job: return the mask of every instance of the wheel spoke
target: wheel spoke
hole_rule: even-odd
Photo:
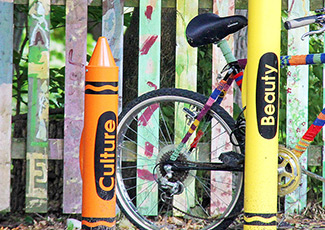
[[[176,113],[175,109],[189,108],[192,112],[200,112],[207,99],[198,94],[178,89],[171,89],[167,90],[155,90],[137,99],[137,102],[128,107],[129,111],[122,111],[122,116],[119,120],[118,135],[119,159],[116,171],[117,175],[117,195],[123,211],[132,217],[131,222],[136,223],[140,229],[171,229],[190,228],[196,226],[201,226],[205,229],[226,229],[228,224],[217,217],[229,215],[235,219],[235,213],[242,208],[242,200],[238,200],[242,191],[242,173],[228,171],[232,180],[224,180],[218,177],[212,180],[212,172],[207,170],[172,169],[170,177],[165,176],[166,172],[164,167],[169,159],[169,155],[174,151],[178,144],[174,140],[180,141],[188,131],[191,124],[180,124],[180,120],[184,122],[182,113],[177,114],[183,119],[175,119]],[[234,122],[230,116],[219,107],[210,113],[211,121],[202,120],[198,128],[207,127],[198,145],[198,151],[193,151],[189,157],[186,151],[190,149],[191,141],[187,141],[176,162],[185,162],[190,159],[199,163],[207,163],[218,162],[218,155],[225,151],[226,147],[232,151],[241,154],[241,149],[229,142],[230,127],[234,127]],[[173,184],[181,182],[185,188],[180,195],[173,195]],[[211,199],[216,199],[225,210],[216,212],[211,207]],[[214,127],[222,130],[218,135],[211,137],[211,131]],[[222,194],[230,194],[228,199],[224,199]],[[154,146],[147,146],[149,138]],[[215,145],[211,154],[211,144]],[[147,110],[146,116],[141,115]],[[153,181],[152,174],[156,175]],[[138,127],[141,122],[141,129]],[[175,130],[178,126],[180,130]]]

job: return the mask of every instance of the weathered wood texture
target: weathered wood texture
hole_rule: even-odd
[[[176,21],[176,62],[175,67],[176,71],[175,76],[175,87],[195,91],[197,90],[197,49],[189,46],[186,39],[184,31],[186,30],[186,27],[190,20],[195,17],[198,13],[198,0],[191,1],[181,0],[177,0],[176,5],[177,14]],[[195,186],[194,182],[190,182],[192,183],[187,187],[185,192],[181,194],[176,196],[174,200],[174,205],[181,210],[188,209],[194,202],[194,198],[195,194],[194,187]],[[185,117],[182,110],[180,105],[175,111],[175,144],[179,144],[187,130]],[[193,134],[189,141],[190,144],[194,138],[195,134]],[[190,160],[195,160],[195,154],[191,154],[193,158]],[[174,208],[174,210],[175,214],[181,214],[176,212]],[[192,196],[188,197],[188,194],[192,194]]]
[[[199,3],[199,8],[210,9],[212,9],[213,5],[213,1],[209,0],[200,0]],[[323,7],[323,0],[313,0],[311,3],[311,10],[313,10],[318,9]],[[174,0],[162,0],[162,7],[175,8],[176,6],[176,1]],[[138,7],[139,5],[139,0],[126,0],[125,2],[125,6],[130,7]],[[237,2],[236,7],[238,9],[247,9],[247,1],[240,1],[239,4]],[[88,1],[88,5],[93,6],[101,6],[102,2],[101,0],[94,0],[92,1]],[[66,4],[66,0],[51,0],[51,4],[54,5],[64,5]],[[288,9],[288,5],[287,1],[283,0],[282,3],[282,7],[283,11]],[[28,0],[15,0],[15,4],[27,4]]]
[[[138,96],[150,91],[160,87],[160,55],[161,33],[161,0],[140,0],[139,17],[139,54],[138,77]],[[144,111],[144,113],[149,112],[151,118],[146,122],[139,122],[138,127],[138,145],[137,150],[138,154],[137,165],[137,195],[137,205],[140,213],[147,215],[157,215],[159,206],[155,205],[158,201],[158,188],[155,182],[144,179],[142,174],[145,172],[152,172],[154,168],[154,165],[149,164],[147,159],[151,158],[152,160],[157,158],[159,147],[159,127],[156,126],[151,122],[159,120],[159,108],[156,108],[151,111]],[[148,189],[149,188],[151,192],[149,195],[141,191]],[[141,138],[143,137],[150,137],[148,138]]]
[[[26,212],[47,212],[47,181],[48,137],[49,99],[49,47],[50,17],[50,1],[45,0],[36,2],[31,0],[29,3],[29,19],[28,17],[30,40],[29,47],[28,70],[28,80],[29,86],[28,103],[27,142],[27,156],[26,199]]]
[[[222,15],[233,14],[235,0],[221,1],[202,0],[198,1],[148,0],[96,0],[92,1],[80,0],[52,0],[51,5],[66,5],[66,92],[64,144],[62,139],[48,139],[47,129],[48,125],[49,25],[49,18],[50,0],[35,1],[15,0],[16,4],[30,4],[29,22],[30,26],[29,75],[29,93],[28,136],[27,141],[20,139],[10,140],[10,136],[12,65],[12,16],[13,2],[9,0],[0,0],[0,51],[5,53],[0,58],[0,68],[4,74],[0,76],[1,111],[0,122],[0,146],[9,146],[0,149],[0,172],[2,176],[0,183],[5,187],[0,196],[0,210],[8,209],[9,205],[10,155],[9,151],[11,142],[12,159],[22,159],[26,157],[28,165],[27,169],[26,212],[47,212],[47,159],[63,159],[65,167],[64,172],[64,188],[63,209],[64,213],[81,213],[81,181],[79,169],[79,143],[83,125],[84,89],[84,68],[86,61],[87,5],[103,6],[103,23],[102,34],[108,38],[113,54],[120,69],[120,89],[122,90],[122,69],[128,67],[123,62],[123,6],[140,6],[140,10],[139,85],[139,94],[159,87],[159,70],[161,63],[159,54],[161,37],[160,31],[160,7],[171,7],[177,9],[176,69],[176,87],[185,88],[196,91],[197,59],[197,50],[188,46],[184,34],[185,28],[190,19],[198,14],[198,8],[205,8]],[[300,68],[294,67],[289,69],[288,90],[288,143],[289,147],[300,137],[306,127],[307,96],[301,91],[307,89],[307,71]],[[313,9],[322,7],[318,1],[299,0],[283,1],[284,6],[288,5],[289,19],[309,14],[309,4],[313,4],[310,8]],[[308,42],[299,43],[301,30],[298,34],[289,33],[289,54],[297,53],[302,54],[308,53]],[[306,191],[303,183],[303,189],[299,191],[300,195],[288,198],[287,207],[291,209],[303,209]],[[242,58],[246,56],[244,48],[246,43],[244,30],[235,35],[236,45],[235,52],[236,56]],[[213,79],[215,80],[224,63],[220,55],[214,51],[213,58]],[[228,104],[223,104],[231,114],[232,98],[228,96]],[[176,136],[175,142],[179,143],[182,133]],[[297,108],[302,108],[298,113],[298,118],[296,119]],[[120,106],[122,99],[122,91],[120,93]],[[183,130],[180,126],[177,130]],[[303,157],[304,162],[308,161]]]
[[[308,125],[308,95],[308,70],[308,66],[300,66],[296,67],[288,67],[287,88],[287,132],[286,130],[287,138],[287,147],[293,148],[302,136],[307,131]],[[306,26],[298,29],[288,31],[288,55],[303,54],[307,54],[309,50],[308,37],[303,41],[299,38],[308,31],[310,27]],[[286,197],[286,208],[289,212],[293,212],[294,210],[301,211],[306,206],[307,192],[307,182],[306,175],[303,174],[301,184],[295,192]],[[288,19],[291,19],[306,16],[309,14],[309,0],[288,0]],[[300,161],[302,166],[307,167],[307,152],[302,155]]]
[[[83,128],[84,94],[85,74],[87,33],[87,0],[68,0],[66,4],[66,54],[65,93],[65,115],[64,138],[64,180],[63,213],[81,213],[82,184],[79,166],[79,146],[81,134]]]
[[[232,173],[228,172],[220,172],[213,171],[211,174],[211,201],[211,212],[217,214],[217,210],[225,210],[231,201],[232,197],[232,187],[228,185],[232,183]],[[229,138],[222,134],[222,138],[217,138],[225,131],[220,125],[216,125],[213,121],[212,127],[216,127],[212,131],[212,140],[216,140],[211,143],[211,161],[219,162],[218,158],[221,153],[228,151],[232,151],[230,145],[226,145],[226,143],[229,143]],[[218,76],[226,64],[227,64],[225,59],[222,54],[221,50],[215,45],[213,45],[212,66],[212,89],[214,90],[218,83],[220,79],[218,81]],[[213,2],[213,12],[223,17],[234,14],[235,3],[234,0],[221,1],[215,0]],[[225,98],[222,103],[222,105],[231,116],[233,113],[233,87],[230,87],[228,92]],[[231,35],[226,38],[232,50],[234,42],[233,39],[233,35]],[[223,193],[218,194],[213,191],[223,191]],[[221,149],[220,146],[225,146]],[[229,184],[225,183],[226,180]]]
[[[322,151],[322,155],[321,153],[320,157],[319,157],[322,162],[322,176],[325,177],[325,148],[323,148]],[[323,106],[325,106],[325,63],[323,66]],[[323,207],[325,206],[325,183],[323,183],[322,203]],[[323,146],[325,146],[325,130],[324,128],[322,132],[323,138]],[[324,46],[324,50],[323,50],[325,53],[325,43]],[[324,35],[324,40],[325,38],[325,33]],[[324,6],[325,8],[325,5]]]
[[[11,157],[10,153],[11,141],[11,117],[12,85],[13,63],[13,1],[11,0],[1,0],[0,4],[0,68],[1,72],[0,77],[0,98],[3,100],[0,104],[0,176],[0,183],[2,188],[0,195],[0,211],[4,210],[9,211],[10,209],[10,175]]]
[[[124,22],[124,0],[102,0],[102,9],[103,13],[102,20],[102,35],[106,37],[108,40],[111,51],[115,60],[116,65],[119,67],[119,92],[118,90],[119,98],[119,113],[122,109],[123,77],[123,38],[124,26],[123,28]]]

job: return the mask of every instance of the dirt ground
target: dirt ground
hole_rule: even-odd
[[[1,214],[0,212],[0,230],[30,230],[34,229],[55,230],[64,230],[66,229],[71,230],[74,228],[68,228],[67,223],[67,219],[72,219],[81,220],[81,215],[60,215],[60,216],[53,214],[47,215],[43,215],[35,213],[25,214],[15,214],[9,213]],[[307,206],[301,214],[278,214],[278,229],[310,229],[325,230],[325,209],[319,204],[308,204]],[[129,221],[122,217],[118,217],[117,225],[117,229],[121,230],[128,229],[135,229]],[[229,228],[229,230],[238,230],[243,229],[243,215],[240,215],[236,220]],[[194,228],[188,228],[189,230]]]

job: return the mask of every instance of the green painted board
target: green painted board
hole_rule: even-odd
[[[139,12],[140,19],[139,26],[139,56],[138,79],[138,95],[160,88],[160,55],[161,33],[161,0],[141,0]],[[150,181],[141,176],[146,171],[153,173],[154,165],[147,163],[156,159],[159,148],[159,127],[154,125],[151,121],[155,121],[159,120],[159,108],[154,110],[149,121],[145,123],[139,123],[138,130],[138,144],[137,151],[138,155],[137,162],[137,194],[138,194],[136,202],[140,213],[144,215],[157,215],[158,211],[158,206],[156,205],[158,201],[158,186],[154,180]],[[150,189],[151,193],[148,197],[147,193],[141,192],[145,189]]]
[[[211,206],[210,210],[212,215],[217,215],[219,210],[225,210],[228,206],[232,199],[232,187],[228,185],[232,182],[232,174],[228,172],[221,172],[211,171],[211,190],[219,192],[211,192]],[[212,131],[212,140],[217,140],[211,143],[211,160],[215,162],[219,162],[218,157],[222,152],[231,151],[231,145],[226,145],[226,143],[229,143],[229,139],[224,135],[221,136],[221,138],[216,138],[222,133],[224,133],[224,129],[220,125],[212,124],[212,127],[216,127]],[[212,90],[214,90],[218,82],[217,78],[221,71],[224,67],[226,65],[226,61],[217,45],[213,45],[212,66]],[[232,15],[234,14],[234,0],[227,0],[223,1],[213,0],[213,12],[222,17]],[[222,107],[231,115],[233,114],[233,88],[231,87],[222,103]],[[233,36],[231,35],[226,38],[230,47],[233,51],[234,43]],[[225,146],[221,149],[220,146]],[[228,184],[223,182],[227,181]]]
[[[0,0],[0,55],[0,67],[1,71],[0,78],[0,144],[1,147],[0,152],[0,183],[2,188],[0,195],[0,211],[10,211],[10,176],[11,156],[10,152],[11,146],[11,117],[12,85],[13,63],[13,1],[11,0]]]
[[[65,111],[64,134],[64,175],[63,198],[63,213],[81,213],[82,185],[79,163],[79,151],[80,139],[84,121],[84,96],[85,74],[87,34],[87,0],[67,0],[66,5],[66,58],[65,81]]]
[[[198,0],[191,1],[181,0],[176,0],[176,7],[177,12],[176,21],[176,71],[175,88],[181,88],[196,91],[197,85],[197,49],[190,47],[186,40],[185,33],[187,24],[189,23],[191,19],[198,15]],[[193,205],[195,193],[194,188],[195,185],[194,182],[187,186],[186,190],[182,194],[175,196],[174,203],[173,205],[181,210],[188,209]],[[182,106],[177,106],[180,107],[175,110],[175,125],[176,135],[174,141],[176,145],[179,144],[187,131],[189,127],[184,126],[186,123],[184,114]],[[175,210],[174,211],[175,215],[183,215]],[[189,141],[193,140],[195,135],[194,133]],[[193,153],[193,158],[197,157]]]
[[[308,66],[299,66],[297,67],[288,67],[287,88],[287,136],[286,145],[290,148],[294,148],[296,144],[307,130],[308,126]],[[309,46],[308,37],[303,42],[301,39],[301,35],[310,30],[308,27],[304,27],[288,31],[288,55],[303,54],[308,54]],[[306,206],[307,192],[307,182],[306,175],[302,175],[302,183],[294,193],[286,196],[286,200],[285,207],[287,212],[294,212],[294,210],[300,212]],[[309,0],[288,0],[288,20],[309,15]],[[307,152],[300,157],[301,166],[306,167],[307,165]]]
[[[102,5],[103,14],[102,21],[102,35],[108,39],[109,45],[116,64],[119,68],[119,85],[118,89],[119,99],[119,113],[122,109],[123,77],[123,40],[124,24],[123,26],[124,18],[124,0],[103,0]]]
[[[50,0],[34,1],[29,1],[29,14],[28,18],[30,39],[28,65],[28,82],[29,86],[28,91],[28,109],[27,132],[27,152],[26,157],[27,161],[26,178],[26,212],[36,212],[43,213],[47,212],[47,182],[48,148],[48,132],[49,94],[49,52],[50,4]]]

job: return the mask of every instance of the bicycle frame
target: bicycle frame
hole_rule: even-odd
[[[241,70],[237,60],[232,53],[230,48],[226,40],[222,39],[216,44],[221,50],[228,64],[229,68],[224,78],[219,82],[206,103],[190,127],[189,131],[185,135],[181,142],[170,157],[170,160],[174,161],[177,159],[185,144],[198,127],[202,119],[207,113],[215,102],[219,104],[221,103],[223,99],[229,88],[235,79],[241,76],[240,71]],[[191,152],[199,141],[202,136],[204,131],[200,130],[197,134],[194,140],[191,145],[191,148],[189,152]]]
[[[244,69],[246,64],[246,59],[237,60],[233,55],[226,41],[224,39],[217,43],[218,46],[221,50],[227,62],[228,71],[222,80],[217,85],[217,86],[210,96],[208,100],[192,124],[179,145],[169,159],[175,161],[188,140],[198,127],[202,119],[207,113],[214,103],[220,104],[234,80],[235,80],[241,91],[241,86],[243,77],[243,73],[242,69]],[[299,158],[306,150],[325,124],[325,107],[323,109],[292,151]],[[281,56],[281,68],[288,66],[319,64],[325,63],[325,52],[320,54],[297,55],[287,56]],[[202,136],[203,136],[204,130],[199,130],[197,133],[195,138],[191,145],[189,153],[194,149]]]

